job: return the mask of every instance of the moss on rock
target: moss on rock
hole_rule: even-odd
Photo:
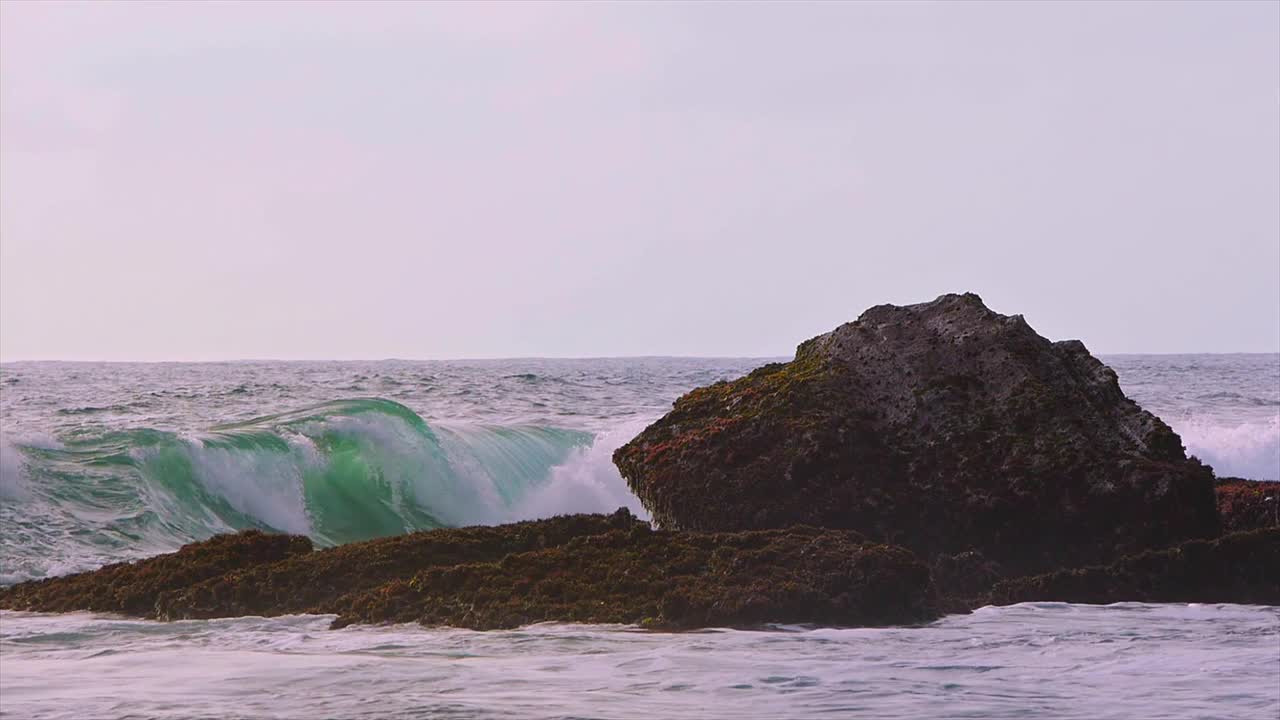
[[[334,623],[339,626],[354,622],[416,622],[484,629],[512,627],[542,621],[642,624],[649,628],[682,629],[712,626],[750,627],[768,623],[811,623],[831,625],[875,625],[913,623],[936,617],[927,568],[903,548],[864,543],[855,533],[798,527],[785,530],[726,533],[619,531],[574,539],[559,547],[508,556],[499,561],[434,568],[361,594],[350,602],[351,609]]]
[[[157,600],[166,592],[182,589],[206,580],[311,554],[312,545],[308,537],[268,534],[254,529],[185,545],[176,552],[127,563],[112,564],[93,571],[27,582],[0,590],[0,608],[49,612],[87,611],[114,612],[143,617],[155,617]]]
[[[1217,481],[1216,490],[1218,508],[1224,532],[1231,532],[1280,526],[1280,482],[1247,480],[1239,478],[1222,478]]]
[[[905,549],[869,543],[855,532],[806,527],[742,533],[654,532],[623,509],[611,515],[576,515],[497,526],[427,531],[313,551],[305,538],[249,532],[186,545],[178,552],[68,577],[20,584],[0,592],[1,608],[42,611],[95,610],[166,619],[317,613],[339,614],[338,627],[354,622],[418,622],[485,629],[543,621],[635,623],[654,628],[689,628],[713,625],[750,626],[768,623],[809,623],[852,625],[911,623],[937,616],[927,568]]]
[[[739,379],[696,389],[677,400],[671,411],[614,453],[615,464],[662,528],[710,531],[774,528],[801,524],[857,530],[875,541],[904,545],[928,558],[976,551],[1009,573],[1020,574],[1110,560],[1124,554],[1219,533],[1211,469],[1184,454],[1180,439],[1167,425],[1123,396],[1116,375],[1076,341],[1052,343],[1034,332],[1020,316],[1004,316],[987,309],[976,295],[964,294],[906,307],[878,306],[831,332],[800,344],[793,362],[767,365]]]
[[[300,555],[269,565],[247,567],[167,593],[157,603],[158,616],[167,619],[344,612],[351,597],[366,589],[376,588],[392,580],[406,578],[430,567],[497,561],[510,554],[558,546],[574,538],[617,530],[627,530],[647,526],[623,509],[610,515],[594,514],[571,515],[499,526],[481,526],[424,531],[338,546]]]

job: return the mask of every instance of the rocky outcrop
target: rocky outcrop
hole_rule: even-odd
[[[1267,528],[1230,534],[1211,541],[1202,540],[1190,541],[1169,549],[1145,552],[1122,558],[1111,564],[1056,572],[1001,582],[995,586],[988,599],[992,605],[1032,601],[1052,601],[1103,604],[1118,602],[1185,602],[1259,604],[1280,605],[1280,528]]]
[[[614,530],[631,530],[648,526],[624,510],[608,515],[575,515],[496,526],[480,526],[419,532],[338,546],[216,577],[173,591],[156,600],[157,616],[166,619],[205,618],[251,615],[267,616],[300,613],[343,613],[352,597],[432,567],[498,561],[511,554],[533,551],[561,545],[576,537],[596,535]]]
[[[855,533],[796,527],[784,530],[725,533],[666,532],[643,529],[576,538],[558,548],[507,556],[498,562],[439,567],[361,594],[349,603],[351,609],[334,623],[339,626],[352,622],[416,622],[484,629],[505,628],[543,621],[641,624],[654,629],[684,629],[704,627],[753,627],[768,623],[808,623],[845,626],[907,624],[936,617],[927,568],[905,549],[862,542]]]
[[[869,309],[857,320],[799,345],[794,361],[764,366],[742,378],[693,390],[678,400],[671,411],[614,454],[615,463],[661,527],[718,531],[810,525],[856,530],[877,541],[904,545],[930,558],[978,551],[984,564],[1013,575],[1102,562],[1130,553],[1219,533],[1211,469],[1186,456],[1179,438],[1168,426],[1124,396],[1114,373],[1076,341],[1052,342],[1038,335],[1020,316],[1003,316],[988,309],[976,295],[965,293],[905,307],[883,305]]]
[[[1219,512],[1224,533],[1271,527],[1280,527],[1280,482],[1247,480],[1239,478],[1222,478],[1217,481],[1216,490]]]
[[[209,540],[185,545],[176,552],[129,563],[110,564],[94,571],[27,582],[0,590],[0,608],[49,612],[89,611],[112,612],[144,617],[155,617],[157,600],[165,593],[179,590],[211,578],[311,554],[312,542],[305,537],[271,534],[251,530],[236,534],[217,536]]]
[[[640,623],[653,628],[679,629],[710,626],[753,626],[768,623],[816,623],[836,625],[911,624],[938,615],[927,568],[909,550],[867,542],[855,532],[809,528],[734,533],[656,532],[623,510],[611,515],[576,515],[502,526],[436,530],[312,551],[306,538],[248,532],[186,545],[179,552],[77,575],[21,584],[0,591],[0,608],[42,611],[96,610],[167,619],[318,613],[339,614],[336,627],[352,623],[407,622],[489,629],[543,621]]]

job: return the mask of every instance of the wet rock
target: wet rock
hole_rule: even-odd
[[[696,389],[678,400],[671,411],[614,454],[615,463],[662,528],[718,531],[810,525],[858,530],[873,540],[903,545],[929,558],[975,550],[1010,573],[1021,574],[1106,561],[1121,555],[1219,533],[1210,468],[1186,456],[1180,440],[1167,425],[1123,396],[1115,374],[1076,341],[1052,342],[1038,335],[1020,316],[1004,316],[987,309],[976,295],[965,293],[905,307],[883,305],[869,309],[859,319],[800,345],[792,362],[767,365],[738,380]]]
[[[498,562],[438,567],[369,591],[351,601],[351,610],[334,622],[337,627],[354,622],[416,622],[483,629],[506,628],[542,621],[642,624],[650,628],[681,629],[716,626],[751,627],[767,623],[807,623],[848,626],[903,624],[936,618],[927,568],[906,549],[866,543],[855,533],[796,527],[785,530],[726,533],[619,531],[574,539],[559,547],[507,556]]]
[[[94,571],[22,583],[0,591],[0,608],[49,612],[87,611],[114,612],[143,617],[155,617],[157,600],[165,592],[190,586],[210,578],[310,554],[313,546],[308,538],[250,530],[234,534],[217,536],[209,540],[185,545],[176,552],[132,562],[108,565]]]
[[[1165,550],[1149,551],[1126,557],[1108,565],[1066,570],[1001,582],[995,586],[989,597],[989,604],[1008,604],[1030,601],[1048,601],[1105,604],[1116,602],[1184,602],[1261,604],[1280,605],[1280,528],[1266,528],[1230,534],[1214,540],[1193,540]]]
[[[1007,576],[1004,569],[977,551],[968,551],[951,555],[942,554],[935,556],[930,564],[931,577],[939,598],[940,608],[947,613],[965,613],[986,603],[986,598],[992,587]]]
[[[655,532],[622,509],[611,515],[575,515],[501,526],[436,530],[312,551],[306,538],[248,532],[184,546],[179,552],[69,577],[21,584],[0,592],[0,608],[43,611],[96,610],[167,619],[318,613],[339,614],[336,627],[356,622],[418,622],[486,629],[544,621],[640,623],[655,628],[681,629],[714,625],[749,626],[771,623],[816,623],[838,625],[898,624],[932,619],[937,613],[928,570],[909,550],[870,543],[853,531],[807,528],[737,533]]]
[[[596,514],[571,515],[499,526],[483,526],[425,531],[338,546],[217,577],[166,594],[157,604],[158,616],[165,619],[204,618],[255,615],[268,616],[301,613],[343,613],[350,598],[361,591],[378,587],[394,579],[407,578],[429,567],[496,561],[510,554],[558,546],[576,537],[648,526],[623,509],[610,515]]]
[[[1221,478],[1217,480],[1216,490],[1218,507],[1224,532],[1231,532],[1280,526],[1280,482],[1247,480],[1239,478]]]

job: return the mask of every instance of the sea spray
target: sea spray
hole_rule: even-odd
[[[649,520],[649,515],[637,497],[630,491],[612,460],[613,451],[631,439],[649,423],[647,421],[634,421],[598,435],[590,446],[575,448],[565,462],[551,468],[549,479],[533,488],[526,498],[513,509],[510,519],[536,519],[564,513],[577,513],[602,512],[626,506],[638,518]]]
[[[1268,420],[1235,424],[1222,424],[1209,420],[1192,420],[1173,423],[1173,427],[1182,438],[1188,453],[1195,455],[1213,467],[1219,476],[1233,476],[1259,480],[1280,480],[1280,414]]]

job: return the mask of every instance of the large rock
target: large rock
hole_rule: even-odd
[[[1010,575],[1105,561],[1132,552],[1218,534],[1212,470],[1185,454],[1179,437],[1164,423],[1123,396],[1114,373],[1077,341],[1052,342],[1038,335],[1020,316],[1003,316],[988,309],[976,295],[964,293],[905,307],[883,305],[869,309],[857,320],[799,345],[794,361],[762,367],[740,379],[697,389],[680,398],[671,411],[614,454],[615,463],[662,528],[736,530],[805,524],[857,530],[876,540],[901,544],[932,557],[976,550]]]

